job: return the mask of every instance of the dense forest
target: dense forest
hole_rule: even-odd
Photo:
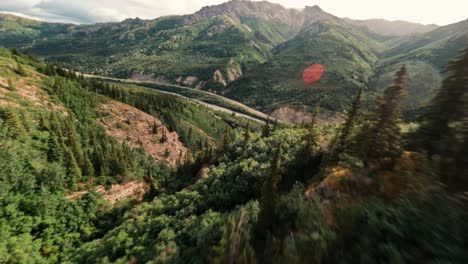
[[[316,119],[321,110],[316,108],[310,123],[297,126],[268,122],[263,124],[210,110],[194,102],[133,85],[110,83],[84,77],[58,65],[44,64],[34,57],[14,50],[1,49],[0,128],[0,262],[5,263],[356,263],[468,263],[468,216],[466,192],[468,188],[468,49],[448,64],[442,88],[419,117],[410,124],[402,122],[403,103],[407,93],[409,69],[403,66],[396,71],[392,82],[369,107],[363,105],[363,89],[352,99],[343,124],[319,126]],[[175,168],[156,162],[141,149],[133,148],[112,138],[97,121],[96,105],[110,98],[131,105],[161,120],[169,129],[177,132],[192,154],[181,158]],[[143,181],[147,187],[143,199],[124,199],[112,204],[92,188],[99,185],[107,188],[130,181]],[[38,86],[50,102],[46,108],[24,99],[23,91]],[[90,190],[75,200],[69,195],[84,190]]]

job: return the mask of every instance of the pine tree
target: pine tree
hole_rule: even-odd
[[[255,253],[250,244],[250,235],[246,226],[248,220],[245,212],[242,208],[238,217],[229,217],[224,234],[219,246],[214,249],[215,256],[210,263],[229,264],[239,263],[240,264],[251,264],[256,263]]]
[[[278,199],[279,199],[278,186],[281,180],[281,164],[283,156],[282,149],[282,142],[280,142],[277,147],[275,155],[271,165],[271,173],[265,180],[262,187],[261,193],[259,218],[257,223],[256,230],[255,244],[256,246],[257,255],[260,259],[264,259],[264,254],[266,251],[266,247],[271,233],[275,227],[275,221],[276,217],[275,210]]]
[[[402,151],[401,146],[401,134],[400,127],[401,107],[405,95],[406,69],[403,65],[396,74],[393,85],[389,87],[384,91],[384,95],[377,99],[375,108],[370,114],[358,136],[356,142],[356,147],[358,154],[362,159],[375,158],[396,157],[400,156]]]
[[[48,131],[49,129],[49,128],[45,119],[43,115],[44,114],[40,114],[39,119],[39,130],[42,131]]]
[[[275,132],[277,130],[278,126],[278,120],[276,117],[274,122],[272,131]]]
[[[63,149],[62,145],[59,142],[55,133],[51,133],[49,137],[48,144],[47,157],[49,162],[61,162],[64,156]]]
[[[90,178],[94,177],[95,173],[93,164],[90,159],[88,154],[86,152],[84,155],[84,164],[82,168],[82,174],[87,177]]]
[[[5,109],[1,114],[2,115],[2,119],[4,119],[6,127],[8,128],[8,135],[12,138],[18,138],[23,137],[26,133],[26,131],[17,113],[9,109]]]
[[[164,143],[167,142],[168,139],[166,134],[166,130],[164,128],[162,131],[162,135],[160,141],[160,143]]]
[[[66,166],[69,185],[70,189],[74,189],[76,184],[80,179],[81,181],[82,174],[77,162],[73,154],[70,150],[66,150],[66,157],[65,164]]]
[[[8,90],[12,91],[16,91],[16,87],[11,79],[8,79]]]
[[[335,151],[336,154],[338,155],[346,152],[347,147],[351,145],[350,138],[351,134],[355,128],[356,124],[361,108],[361,101],[363,90],[363,86],[361,86],[358,91],[358,93],[355,99],[352,104],[350,111],[348,112],[346,120],[340,132],[339,136],[338,145]]]
[[[81,146],[78,139],[77,138],[77,134],[74,127],[73,122],[71,118],[69,118],[65,120],[65,127],[64,132],[65,130],[66,143],[73,153],[76,160],[80,166],[81,167],[85,166],[85,162],[82,151]]]
[[[50,132],[55,134],[56,135],[59,142],[64,146],[66,146],[65,143],[64,138],[60,124],[58,117],[56,113],[52,111],[50,115]]]
[[[225,148],[230,145],[231,141],[231,133],[229,127],[226,127],[224,133],[223,137],[222,148]]]
[[[18,62],[17,65],[16,73],[22,76],[27,76],[27,74],[24,68],[21,63]]]
[[[156,135],[158,132],[158,127],[156,121],[157,120],[154,120],[152,128],[152,134]]]
[[[248,121],[244,132],[244,144],[248,143],[248,142],[250,139],[250,121]]]
[[[440,177],[442,182],[446,184],[451,191],[459,190],[468,185],[468,153],[465,148],[468,146],[468,49],[467,47],[457,59],[449,63],[447,69],[448,76],[445,80],[439,92],[430,104],[427,114],[423,117],[423,121],[419,130],[416,134],[418,144],[420,148],[428,153],[430,157],[439,157],[435,160],[438,164]]]
[[[262,133],[262,137],[269,137],[270,135],[270,131],[271,131],[269,122],[269,118],[268,118],[263,128]]]

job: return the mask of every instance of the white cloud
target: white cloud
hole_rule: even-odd
[[[26,15],[48,21],[55,21],[81,23],[88,23],[118,21],[131,17],[138,17],[146,19],[150,19],[166,15],[176,15],[192,13],[204,6],[222,3],[225,0],[0,0],[0,11]],[[301,8],[307,5],[311,6],[317,4],[326,11],[341,17],[349,17],[358,19],[375,18],[384,18],[394,20],[398,19],[423,23],[429,23],[446,24],[456,22],[467,18],[468,0],[450,0],[438,1],[416,0],[356,0],[352,1],[346,0],[269,0],[288,7]]]

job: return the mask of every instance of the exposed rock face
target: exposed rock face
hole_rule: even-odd
[[[110,189],[107,189],[103,186],[98,186],[93,190],[97,193],[102,194],[104,199],[113,205],[119,201],[125,199],[129,198],[140,201],[142,199],[148,188],[148,186],[143,182],[131,181],[121,184],[113,184]],[[90,191],[77,191],[79,192],[74,192],[67,196],[68,199],[73,200],[79,200]]]
[[[213,76],[213,80],[218,83],[219,83],[225,87],[227,86],[227,83],[221,71],[220,70],[216,70]]]
[[[151,156],[158,162],[166,162],[173,167],[185,156],[188,150],[179,140],[177,132],[171,132],[157,119],[133,107],[113,100],[110,100],[98,106],[97,111],[102,115],[98,120],[105,129],[108,135],[113,137],[120,143],[126,142],[131,148],[143,148],[147,154]],[[157,126],[157,133],[153,132],[154,126]],[[166,139],[163,140],[164,134]]]
[[[133,73],[133,75],[131,77],[132,80],[143,81],[147,81],[163,83],[170,83],[168,80],[161,76],[157,77],[154,77],[151,75],[146,74],[142,73]]]
[[[271,115],[273,118],[277,118],[279,120],[285,121],[300,125],[301,124],[306,124],[311,122],[312,114],[305,110],[296,110],[290,107],[282,107],[275,110]],[[319,126],[330,124],[340,124],[344,122],[344,119],[342,115],[337,113],[319,113],[316,121]]]

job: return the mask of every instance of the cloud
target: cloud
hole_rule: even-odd
[[[83,23],[90,23],[120,21],[126,18],[133,17],[137,17],[145,19],[150,19],[165,15],[180,14],[185,14],[193,12],[205,5],[216,4],[222,3],[224,0],[208,0],[202,1],[182,0],[100,0],[16,0],[12,1],[0,1],[0,11],[19,14],[47,21],[58,22]]]
[[[58,22],[85,23],[108,22],[119,21],[129,18],[153,19],[160,16],[188,14],[194,12],[207,5],[219,4],[228,0],[0,0],[0,12],[8,12],[27,16],[47,21]],[[349,17],[359,19],[376,18],[383,18],[393,20],[400,19],[415,22],[444,24],[453,23],[467,18],[466,13],[468,9],[468,0],[448,0],[440,1],[414,0],[410,1],[406,0],[356,0],[352,1],[338,0],[270,0],[268,1],[279,3],[287,7],[301,8],[307,5],[311,6],[317,4],[326,11],[341,17]]]

